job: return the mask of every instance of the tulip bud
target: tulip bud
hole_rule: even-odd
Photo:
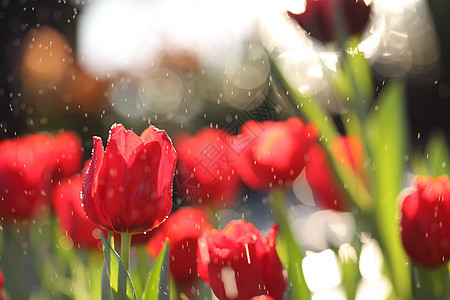
[[[414,181],[414,186],[410,189],[405,190],[401,195],[402,201],[401,235],[404,247],[411,259],[417,263],[429,267],[435,267],[447,263],[450,259],[450,183],[447,175],[443,175],[436,178],[417,176]]]

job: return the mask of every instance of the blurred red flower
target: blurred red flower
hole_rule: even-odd
[[[82,183],[83,179],[81,175],[76,175],[69,179],[60,182],[60,184],[55,187],[52,193],[52,200],[55,211],[61,230],[63,234],[69,236],[77,247],[83,247],[101,249],[100,230],[96,224],[87,217],[82,207],[82,201],[81,197]]]
[[[284,121],[266,121],[259,123],[255,121],[249,121],[244,124],[240,134],[236,136],[232,139],[231,145],[239,155],[235,162],[235,168],[244,182],[251,188],[255,190],[269,189],[273,187],[282,186],[290,186],[303,169],[305,164],[304,157],[311,143],[315,136],[315,130],[310,124],[306,125],[299,119],[294,117]]]
[[[75,133],[71,131],[63,131],[57,134],[56,134],[53,140],[53,148],[55,152],[56,162],[56,178],[67,178],[80,172],[82,161],[82,142],[79,136]]]
[[[351,35],[361,34],[367,22],[368,22],[371,9],[363,0],[358,1],[352,0],[306,0],[306,4],[305,11],[299,14],[295,14],[288,11],[289,16],[296,20],[301,27],[315,38],[325,42],[329,42],[341,39],[344,40]]]
[[[141,233],[151,230],[165,220],[171,211],[172,203],[172,185],[177,155],[170,139],[165,131],[159,130],[152,126],[146,129],[140,137],[130,130],[126,130],[122,125],[114,124],[111,129],[106,150],[104,150],[101,138],[97,137],[93,138],[94,143],[92,159],[87,172],[84,177],[82,196],[85,211],[89,218],[103,228],[115,232]]]
[[[49,201],[51,184],[52,180],[58,180],[74,174],[80,170],[81,164],[81,140],[75,133],[64,131],[54,137],[48,133],[42,132],[14,139],[5,140],[0,143],[0,150],[2,154],[0,158],[0,218],[7,221],[32,219],[46,208]]]
[[[5,140],[0,143],[0,150],[1,154],[0,159],[0,219],[7,221],[32,219],[45,209],[48,203],[48,196],[50,189],[51,180],[55,165],[52,151],[52,135],[45,133],[37,133],[24,137],[20,137],[15,139]]]
[[[265,238],[253,225],[242,220],[232,221],[222,230],[214,230],[203,234],[199,239],[199,244],[197,253],[198,259],[197,269],[201,278],[208,283],[219,300],[247,300],[255,296],[268,295],[277,300],[282,299],[287,284],[282,265],[275,248],[275,241],[279,229],[278,225],[273,226]]]
[[[314,195],[314,198],[319,207],[341,211],[349,211],[349,202],[341,184],[333,171],[324,148],[319,143],[315,143],[310,148],[308,152],[308,160],[305,167],[305,175]],[[359,138],[348,136],[350,137],[342,137],[336,140],[332,145],[332,154],[338,162],[351,167],[359,176],[363,176],[362,165],[363,167],[364,153],[363,146]]]
[[[153,258],[157,257],[165,242],[166,238],[169,238],[170,244],[170,268],[171,274],[177,282],[187,282],[197,277],[196,261],[197,255],[197,239],[205,232],[214,229],[208,222],[204,212],[198,208],[185,207],[178,210],[170,215],[168,219],[151,233],[152,237],[147,245],[147,250]]]
[[[227,145],[228,135],[225,131],[212,128],[204,128],[198,132],[195,136],[184,134],[177,137],[174,142],[179,157],[176,175],[178,186],[178,192],[183,200],[189,203],[206,203],[218,206],[225,206],[233,204],[236,196],[239,192],[240,188],[240,180],[232,165],[233,157],[232,149]]]
[[[401,234],[404,247],[411,259],[417,263],[429,267],[435,267],[447,263],[450,259],[450,183],[447,175],[443,175],[436,178],[417,176],[414,181],[413,188],[406,190],[401,194],[402,208],[401,226],[402,228]]]

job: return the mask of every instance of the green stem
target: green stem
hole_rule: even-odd
[[[128,272],[129,270],[130,254],[130,250],[131,240],[132,234],[128,233],[121,233],[121,259],[123,263],[127,270]]]
[[[418,298],[423,299],[429,298],[436,299],[449,299],[449,271],[446,265],[433,268],[429,268],[417,265],[413,265],[413,281],[416,283],[414,287],[415,288],[414,293]]]
[[[306,284],[302,267],[302,261],[304,257],[304,252],[298,244],[295,239],[288,220],[286,217],[286,211],[284,200],[284,191],[281,189],[274,189],[271,193],[270,202],[273,213],[280,226],[280,239],[287,244],[287,252],[288,254],[286,267],[291,284],[292,293],[293,299],[310,299],[311,297],[310,292]]]

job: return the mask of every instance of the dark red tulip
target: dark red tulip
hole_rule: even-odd
[[[76,247],[85,248],[92,248],[101,249],[100,230],[98,225],[89,219],[87,217],[82,206],[81,192],[83,179],[81,175],[76,175],[69,179],[61,181],[59,184],[54,187],[52,194],[52,201],[62,234],[71,238]]]
[[[267,121],[259,123],[255,121],[250,121],[245,123],[242,128],[241,133],[232,140],[231,145],[240,154],[239,158],[235,161],[235,168],[244,182],[251,188],[257,190],[262,190],[280,186],[290,186],[304,168],[305,162],[304,157],[309,147],[315,136],[315,131],[311,125],[307,125],[297,118],[291,118],[286,121]]]
[[[9,140],[5,140],[0,143],[0,185],[0,219],[9,222],[15,220],[20,221],[30,219],[36,217],[47,207],[50,190],[50,186],[52,175],[55,169],[55,162],[52,150],[52,136],[45,133],[38,133],[27,136]]]
[[[222,130],[210,128],[201,129],[194,137],[186,134],[177,137],[174,142],[179,156],[177,171],[178,192],[183,199],[191,203],[206,203],[218,206],[225,206],[234,203],[235,198],[240,189],[240,181],[232,163],[234,159],[232,149],[227,145],[228,134]]]
[[[417,176],[411,189],[404,191],[401,196],[402,200],[401,234],[404,247],[406,251],[413,261],[424,266],[431,267],[436,267],[447,263],[450,259],[450,183],[447,175],[443,175],[436,178]]]
[[[242,220],[232,221],[222,230],[214,230],[203,234],[199,239],[197,269],[201,278],[208,283],[219,300],[247,300],[259,295],[268,295],[277,300],[282,299],[286,286],[286,279],[283,274],[283,267],[275,249],[275,242],[278,231],[278,225],[273,226],[265,238],[252,224]]]
[[[83,202],[85,211],[89,218],[103,228],[113,232],[141,233],[153,229],[166,219],[172,208],[172,185],[177,155],[170,139],[166,133],[152,126],[148,128],[139,136],[130,130],[126,130],[124,126],[115,124],[111,129],[106,150],[104,149],[101,138],[97,137],[93,138],[94,143],[92,159],[88,170],[84,177],[83,188]]]
[[[157,257],[164,244],[167,237],[170,242],[170,268],[171,274],[177,282],[187,282],[197,277],[196,261],[197,255],[197,239],[205,232],[214,229],[208,222],[204,212],[200,209],[196,208],[181,208],[169,216],[169,218],[160,226],[152,232],[152,238],[147,245],[147,250],[153,258]]]
[[[371,9],[363,0],[306,0],[305,12],[298,14],[288,12],[289,16],[296,20],[300,26],[314,37],[324,42],[339,40],[339,35],[344,39],[351,35],[361,34],[367,22],[368,22]]]
[[[341,211],[348,211],[350,202],[345,193],[341,184],[333,171],[324,149],[318,142],[310,147],[308,154],[308,160],[305,169],[305,175],[314,195],[315,200],[319,207]],[[363,145],[359,139],[354,137],[341,137],[332,144],[332,153],[337,161],[348,166],[351,166],[358,176],[363,176],[362,168],[364,157]]]

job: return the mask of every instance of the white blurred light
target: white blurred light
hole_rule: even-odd
[[[319,291],[313,294],[311,298],[313,300],[347,300],[346,294],[342,287],[339,286],[329,290]]]
[[[347,243],[345,243],[339,247],[338,254],[340,261],[344,263],[356,263],[358,260],[357,254],[355,249],[351,244]]]
[[[78,41],[79,48],[77,52],[84,67],[95,74],[101,76],[112,75],[121,71],[132,72],[140,72],[153,63],[161,52],[170,52],[179,53],[185,51],[198,55],[200,59],[207,59],[209,63],[222,59],[221,52],[234,46],[239,40],[246,36],[252,31],[255,13],[255,4],[253,0],[242,1],[234,0],[228,1],[194,0],[185,1],[169,0],[142,1],[136,0],[124,1],[118,0],[99,0],[87,2],[79,16]]]
[[[138,87],[131,78],[126,77],[122,77],[113,83],[109,91],[109,100],[111,104],[112,109],[117,113],[123,117],[137,119],[142,117],[142,104],[139,100],[138,95]]]
[[[375,69],[383,75],[390,77],[397,77],[405,75],[412,77],[419,75],[423,76],[436,73],[436,67],[439,57],[439,53],[437,45],[437,37],[434,28],[433,21],[430,15],[427,1],[421,0],[391,1],[393,0],[377,0],[373,2],[373,16],[369,29],[363,38],[360,49],[365,52],[366,56],[372,63]]]
[[[356,294],[356,300],[383,300],[387,299],[390,294],[392,290],[392,286],[389,280],[384,276],[379,279],[381,280],[374,281],[370,281],[363,278],[360,281],[357,287]]]
[[[171,70],[164,68],[159,68],[154,70],[139,83],[139,97],[145,108],[154,113],[169,114],[173,114],[179,107],[184,95],[184,86],[180,76]]]
[[[315,292],[323,290],[327,290],[335,287],[340,284],[342,277],[335,253],[331,249],[327,249],[327,250],[317,253],[308,254],[302,261],[302,267],[304,272],[305,280],[308,286],[311,291]]]
[[[293,183],[293,191],[296,197],[304,204],[310,206],[315,206],[315,203],[312,191],[306,179],[304,170],[303,170]]]
[[[367,29],[363,34],[361,43],[359,47],[378,72],[389,77],[397,77],[405,75],[415,77],[419,75],[426,77],[436,71],[436,64],[439,58],[436,35],[431,17],[425,0],[373,0],[372,5],[372,12]],[[287,2],[282,2],[278,5],[274,4],[265,8],[259,16],[261,41],[278,65],[286,78],[294,85],[300,88],[302,93],[311,96],[319,95],[331,88],[327,78],[316,72],[308,74],[304,70],[310,68],[321,68],[325,67],[334,71],[341,51],[332,44],[324,44],[311,37],[293,20],[287,14],[288,6]],[[332,111],[339,111],[340,107],[326,107]]]
[[[230,82],[239,88],[248,89],[252,89],[257,87],[266,82],[270,69],[270,63],[269,58],[263,48],[255,44],[247,44],[243,47],[236,47],[228,54],[225,65],[226,75]]]
[[[361,274],[366,280],[371,281],[379,281],[381,277],[382,268],[383,264],[383,259],[381,250],[379,246],[375,240],[371,239],[371,240],[364,244],[361,251],[360,260],[359,266]]]
[[[236,282],[235,278],[235,274],[234,270],[230,267],[226,266],[221,269],[221,278],[224,286],[224,290],[227,298],[232,299],[237,298],[239,294],[238,291]]]
[[[353,239],[355,227],[354,220],[351,213],[345,213],[328,210],[320,210],[294,219],[292,223],[299,240],[301,240],[303,245],[307,246],[313,249],[322,250],[333,246],[337,247],[345,243],[349,243]],[[300,209],[305,210],[305,206],[301,206]]]

